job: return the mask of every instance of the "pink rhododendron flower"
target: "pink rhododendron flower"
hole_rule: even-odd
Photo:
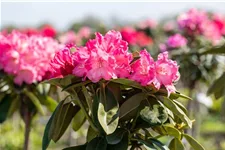
[[[81,38],[76,35],[76,33],[72,31],[69,31],[59,36],[59,41],[63,44],[68,44],[72,43],[75,44],[79,44],[81,42]]]
[[[146,50],[142,50],[141,52],[140,50],[140,59],[139,59],[134,63],[133,63],[131,67],[132,67],[132,73],[130,77],[130,79],[134,80],[140,83],[144,86],[148,85],[152,83],[155,77],[155,66],[153,58],[150,55]]]
[[[41,32],[41,35],[49,37],[55,37],[57,32],[56,31],[51,25],[44,25],[41,29],[40,34]]]
[[[224,16],[220,14],[214,14],[213,17],[213,21],[217,27],[217,28],[222,35],[225,35],[225,16]]]
[[[136,44],[142,47],[149,45],[151,45],[153,42],[152,38],[148,36],[143,32],[140,31],[136,33]]]
[[[179,77],[178,66],[176,62],[169,59],[168,58],[168,52],[165,52],[158,55],[158,59],[155,63],[155,78],[153,83],[158,90],[162,85],[164,85],[168,92],[168,95],[176,90],[173,84],[174,81],[178,80]]]
[[[220,42],[220,41],[222,38],[222,34],[215,22],[208,20],[210,21],[205,21],[202,25],[203,32],[203,36],[207,39],[211,41],[213,41],[211,42],[215,45]]]
[[[180,15],[178,17],[177,21],[180,28],[186,31],[189,35],[196,34],[197,34],[197,35],[202,33],[202,31],[201,27],[202,23],[208,19],[207,13],[203,11],[192,8],[193,9],[191,9],[187,12]]]
[[[143,21],[138,24],[138,27],[142,29],[149,28],[155,28],[157,26],[157,22],[151,19],[146,19],[148,20]]]
[[[128,42],[128,43],[132,45],[136,44],[136,30],[134,28],[130,27],[125,27],[120,30],[122,36],[124,40]]]
[[[176,34],[171,36],[167,39],[167,45],[172,48],[177,48],[185,46],[187,43],[187,39],[181,35],[180,34]]]
[[[70,53],[70,48],[67,47],[65,48],[64,49],[57,52],[56,53],[50,64],[51,66],[52,72],[51,70],[52,74],[52,77],[62,77],[67,75],[72,74],[72,71],[74,67],[74,62],[72,58],[71,51]]]
[[[16,84],[20,85],[24,82],[28,84],[30,84],[34,82],[41,81],[44,79],[45,75],[49,70],[49,63],[52,58],[53,58],[54,54],[61,46],[56,41],[51,38],[45,37],[43,37],[39,35],[35,35],[29,36],[23,33],[17,31],[13,31],[12,33],[4,36],[0,34],[0,64],[1,64],[0,68],[4,70],[4,72],[14,76],[14,80]]]
[[[79,33],[77,33],[80,38],[89,38],[91,34],[91,29],[88,27],[85,26],[81,28],[78,32]]]

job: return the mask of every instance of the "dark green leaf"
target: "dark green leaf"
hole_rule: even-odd
[[[117,128],[115,131],[114,133],[113,131],[113,133],[106,136],[106,137],[108,144],[113,144],[111,145],[117,144],[122,140],[123,136],[127,131],[125,129],[121,128]]]
[[[20,107],[21,101],[19,98],[19,96],[16,96],[14,100],[12,100],[12,102],[10,106],[10,110],[9,108],[7,116],[10,117],[11,117],[16,110]],[[1,107],[0,109],[1,111]]]
[[[13,99],[12,95],[8,94],[4,96],[4,97],[0,102],[0,123],[3,123],[6,119],[8,115],[8,112],[13,101]]]
[[[81,109],[75,114],[75,115],[73,119],[72,126],[72,127],[74,131],[78,131],[80,128],[84,123],[86,119],[85,115]]]
[[[91,83],[91,81],[89,80],[85,80],[87,81],[82,81],[78,83],[72,83],[64,87],[62,90],[63,91],[69,90],[69,89],[78,87],[83,86],[89,83]]]
[[[113,145],[109,144],[108,143],[107,150],[127,150],[128,148],[128,143],[129,145],[128,140],[128,132],[125,132],[123,135],[123,136],[122,140],[118,143]]]
[[[215,81],[214,82],[209,88],[207,92],[208,95],[217,93],[216,96],[216,98],[219,98],[223,96],[224,94],[225,96],[225,83],[224,85],[225,81],[225,72]]]
[[[153,144],[153,143],[147,140],[148,139],[144,140],[140,138],[139,138],[136,140],[143,144],[152,149],[156,149],[156,148]]]
[[[188,99],[186,100],[191,100],[193,99],[189,97],[178,92],[174,92],[176,93],[171,93],[170,96],[171,99],[176,99],[180,97],[181,98]]]
[[[58,112],[59,108],[62,106],[63,102],[64,101],[61,101],[56,108],[49,120],[46,126],[44,131],[44,135],[42,141],[42,150],[46,150],[51,140],[50,132],[53,121],[53,119],[55,116],[56,112]]]
[[[86,150],[107,150],[107,142],[105,138],[101,137],[97,137],[93,139],[87,144]]]
[[[157,126],[153,128],[155,131],[162,135],[169,135],[175,137],[179,139],[181,139],[181,132],[177,129],[169,125],[165,125],[161,126]]]
[[[87,144],[83,144],[85,145],[81,145],[70,147],[65,148],[62,150],[85,150],[87,146]]]
[[[183,134],[183,135],[188,142],[192,147],[194,150],[205,150],[205,148],[198,142],[192,137],[186,134]]]
[[[148,96],[144,93],[139,93],[135,95],[126,100],[121,106],[119,110],[119,114],[120,118],[122,118],[137,108],[138,108],[142,100],[146,99],[147,97]]]
[[[71,102],[64,100],[63,103],[59,109],[59,111],[57,111],[53,119],[53,123],[52,123],[50,132],[50,136],[54,142],[57,142],[61,137],[64,133],[68,127],[75,114],[77,113],[80,108],[79,106],[73,104],[73,102]]]
[[[97,137],[98,133],[94,131],[92,127],[90,125],[87,132],[87,134],[86,138],[87,142],[89,142],[96,137]]]
[[[131,87],[138,88],[139,89],[143,89],[143,87],[138,83],[129,79],[125,79],[124,77],[124,79],[120,78],[116,79],[109,80],[112,82],[119,83],[123,85],[125,85]]]
[[[181,141],[179,139],[175,138],[173,139],[172,139],[169,145],[169,149],[172,150],[185,150],[185,148]]]
[[[62,78],[55,78],[48,80],[47,80],[41,83],[49,83],[53,85],[58,86],[62,88],[64,88],[68,85],[70,84],[75,80],[79,80],[79,78],[78,78],[73,75],[70,75],[66,76]]]

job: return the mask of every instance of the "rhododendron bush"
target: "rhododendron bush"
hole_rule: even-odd
[[[40,35],[33,35],[29,36],[25,34],[18,31],[13,31],[9,34],[4,35],[0,33],[0,76],[1,74],[0,83],[0,90],[1,94],[0,103],[0,123],[3,123],[7,118],[12,116],[15,111],[19,110],[21,116],[25,123],[26,128],[26,132],[24,149],[27,149],[28,145],[29,133],[32,119],[37,113],[37,111],[44,115],[45,112],[43,106],[44,104],[49,110],[53,111],[57,104],[49,95],[50,88],[50,84],[38,84],[47,78],[50,74],[50,61],[53,57],[55,52],[59,50],[61,46],[58,42],[53,39],[49,37],[45,37]]]
[[[179,79],[179,64],[168,58],[168,52],[160,53],[155,61],[146,50],[142,50],[132,53],[128,51],[128,43],[122,39],[121,33],[113,30],[112,30],[103,35],[97,32],[94,39],[88,40],[85,46],[80,47],[73,45],[68,45],[61,50],[56,52],[54,57],[51,61],[51,74],[46,82],[61,87],[63,91],[68,92],[68,96],[60,102],[48,122],[46,126],[43,138],[42,149],[46,149],[52,139],[55,143],[60,139],[71,122],[73,122],[73,129],[76,131],[82,127],[86,120],[90,123],[86,136],[86,144],[80,145],[64,149],[86,149],[90,150],[94,149],[101,150],[116,149],[121,150],[141,148],[162,149],[185,149],[181,140],[186,139],[195,150],[203,150],[204,148],[190,136],[184,133],[184,129],[192,127],[193,120],[188,117],[187,111],[183,105],[178,101],[178,98],[191,99],[175,90],[175,84]],[[172,138],[171,142],[167,145],[161,142],[159,137],[168,136]]]

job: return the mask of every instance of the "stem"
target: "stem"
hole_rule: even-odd
[[[97,132],[98,132],[98,129],[97,129],[92,121],[92,119],[90,117],[83,104],[78,97],[77,93],[73,90],[74,94],[73,96],[75,96],[75,100],[76,99],[78,104],[82,110],[85,115],[85,116],[93,130]]]
[[[31,114],[29,112],[28,107],[23,108],[26,109],[24,111],[24,115],[25,129],[24,144],[24,150],[28,150],[29,144],[29,140],[30,132],[32,117],[31,119]]]

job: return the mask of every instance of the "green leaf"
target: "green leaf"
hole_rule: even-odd
[[[193,99],[189,97],[178,92],[174,92],[176,93],[171,93],[170,96],[171,99],[183,98],[188,100],[192,100]]]
[[[179,102],[175,100],[173,100],[174,103],[181,109],[182,109],[185,114],[188,114],[187,109],[186,110],[185,106],[182,106],[184,105]]]
[[[98,133],[94,131],[92,127],[90,125],[87,132],[86,141],[89,142],[96,137],[97,137]]]
[[[69,102],[65,100],[64,99],[63,103],[59,109],[59,111],[57,111],[53,119],[53,123],[52,123],[50,132],[50,136],[54,142],[57,142],[61,137],[64,133],[68,127],[74,116],[78,111],[80,108],[80,107],[76,105],[75,106],[73,102]]]
[[[145,145],[149,148],[153,149],[157,149],[156,148],[153,144],[153,143],[147,140],[148,139],[144,140],[140,138],[138,138],[137,141]]]
[[[151,138],[147,140],[153,143],[153,144],[157,146],[160,150],[168,150],[168,148],[162,143],[158,140],[153,138]]]
[[[48,83],[53,85],[58,86],[62,88],[63,88],[72,83],[74,81],[79,80],[81,80],[73,75],[68,75],[62,78],[55,78],[48,80],[47,80],[41,83]]]
[[[143,89],[143,87],[138,83],[129,79],[121,78],[117,78],[119,79],[112,79],[109,81],[117,83],[131,87],[138,88],[139,89]]]
[[[72,127],[74,131],[78,131],[82,125],[83,125],[86,120],[86,119],[85,115],[81,109],[75,114],[75,115],[72,122]]]
[[[111,92],[111,91],[104,87],[106,85],[102,84],[101,86],[100,93],[100,101],[98,109],[98,118],[99,122],[106,133],[107,135],[112,133],[116,130],[118,123],[119,119],[118,114],[119,106],[117,101],[114,96]]]
[[[62,100],[56,108],[49,120],[46,126],[44,131],[44,135],[42,141],[42,150],[46,150],[51,140],[50,132],[53,121],[54,116],[55,118],[56,111],[57,113],[59,109],[63,103],[63,102]]]
[[[62,90],[63,91],[69,90],[69,89],[78,87],[83,86],[89,83],[91,83],[91,80],[85,80],[87,81],[82,81],[77,83],[76,81],[76,83],[72,83],[64,87]]]
[[[85,150],[87,146],[87,144],[83,144],[85,145],[81,145],[70,147],[65,148],[62,150]]]
[[[172,150],[185,150],[185,148],[181,141],[179,139],[175,138],[173,139],[172,139],[169,145],[169,149]]]
[[[105,138],[101,137],[97,137],[93,139],[87,144],[86,150],[107,150],[107,142]]]
[[[205,150],[205,148],[198,142],[192,137],[186,134],[183,134],[183,135],[188,142],[192,147],[194,150]]]
[[[44,103],[44,104],[48,109],[49,110],[52,112],[54,111],[58,104],[52,97],[48,96],[47,95]]]
[[[164,125],[162,126],[157,126],[153,127],[154,131],[155,131],[162,135],[169,135],[175,137],[179,139],[181,139],[181,132],[177,129],[169,125]]]
[[[108,144],[113,144],[111,145],[117,144],[121,141],[124,135],[127,131],[125,129],[121,128],[117,128],[114,133],[107,135],[106,137]]]
[[[131,97],[124,102],[121,106],[119,110],[119,117],[122,118],[137,108],[138,108],[142,100],[146,99],[147,98],[147,94],[142,92],[140,93],[139,93]]]
[[[225,72],[215,81],[214,82],[209,88],[207,92],[208,95],[215,93],[213,94],[215,95],[217,99],[223,96],[224,94],[225,96],[225,83],[224,85],[225,81]]]
[[[201,55],[214,54],[225,54],[225,45],[218,47],[213,47],[201,53]]]
[[[178,117],[186,124],[191,128],[192,127],[192,123],[191,121],[182,109],[176,105],[173,101],[166,97],[160,97],[162,96],[158,97],[162,100],[163,100],[163,104],[168,108]]]
[[[127,150],[128,148],[128,143],[129,145],[128,140],[128,132],[124,132],[122,139],[119,143],[115,144],[111,145],[113,144],[108,144],[107,149],[108,150]]]
[[[12,95],[8,94],[6,94],[2,100],[0,102],[0,123],[3,123],[6,119],[8,115],[8,113],[10,109],[10,107],[13,101],[13,99]]]
[[[19,96],[16,96],[15,99],[13,99],[7,114],[7,117],[11,117],[16,110],[20,107],[21,99],[20,101]],[[1,107],[0,109],[1,111]]]
[[[24,93],[32,102],[40,113],[43,115],[45,114],[43,109],[42,106],[42,105],[39,100],[33,93],[26,90],[25,89]]]
[[[84,95],[89,108],[90,111],[92,107],[92,98],[88,92],[87,88],[86,88],[83,84],[82,89]]]

